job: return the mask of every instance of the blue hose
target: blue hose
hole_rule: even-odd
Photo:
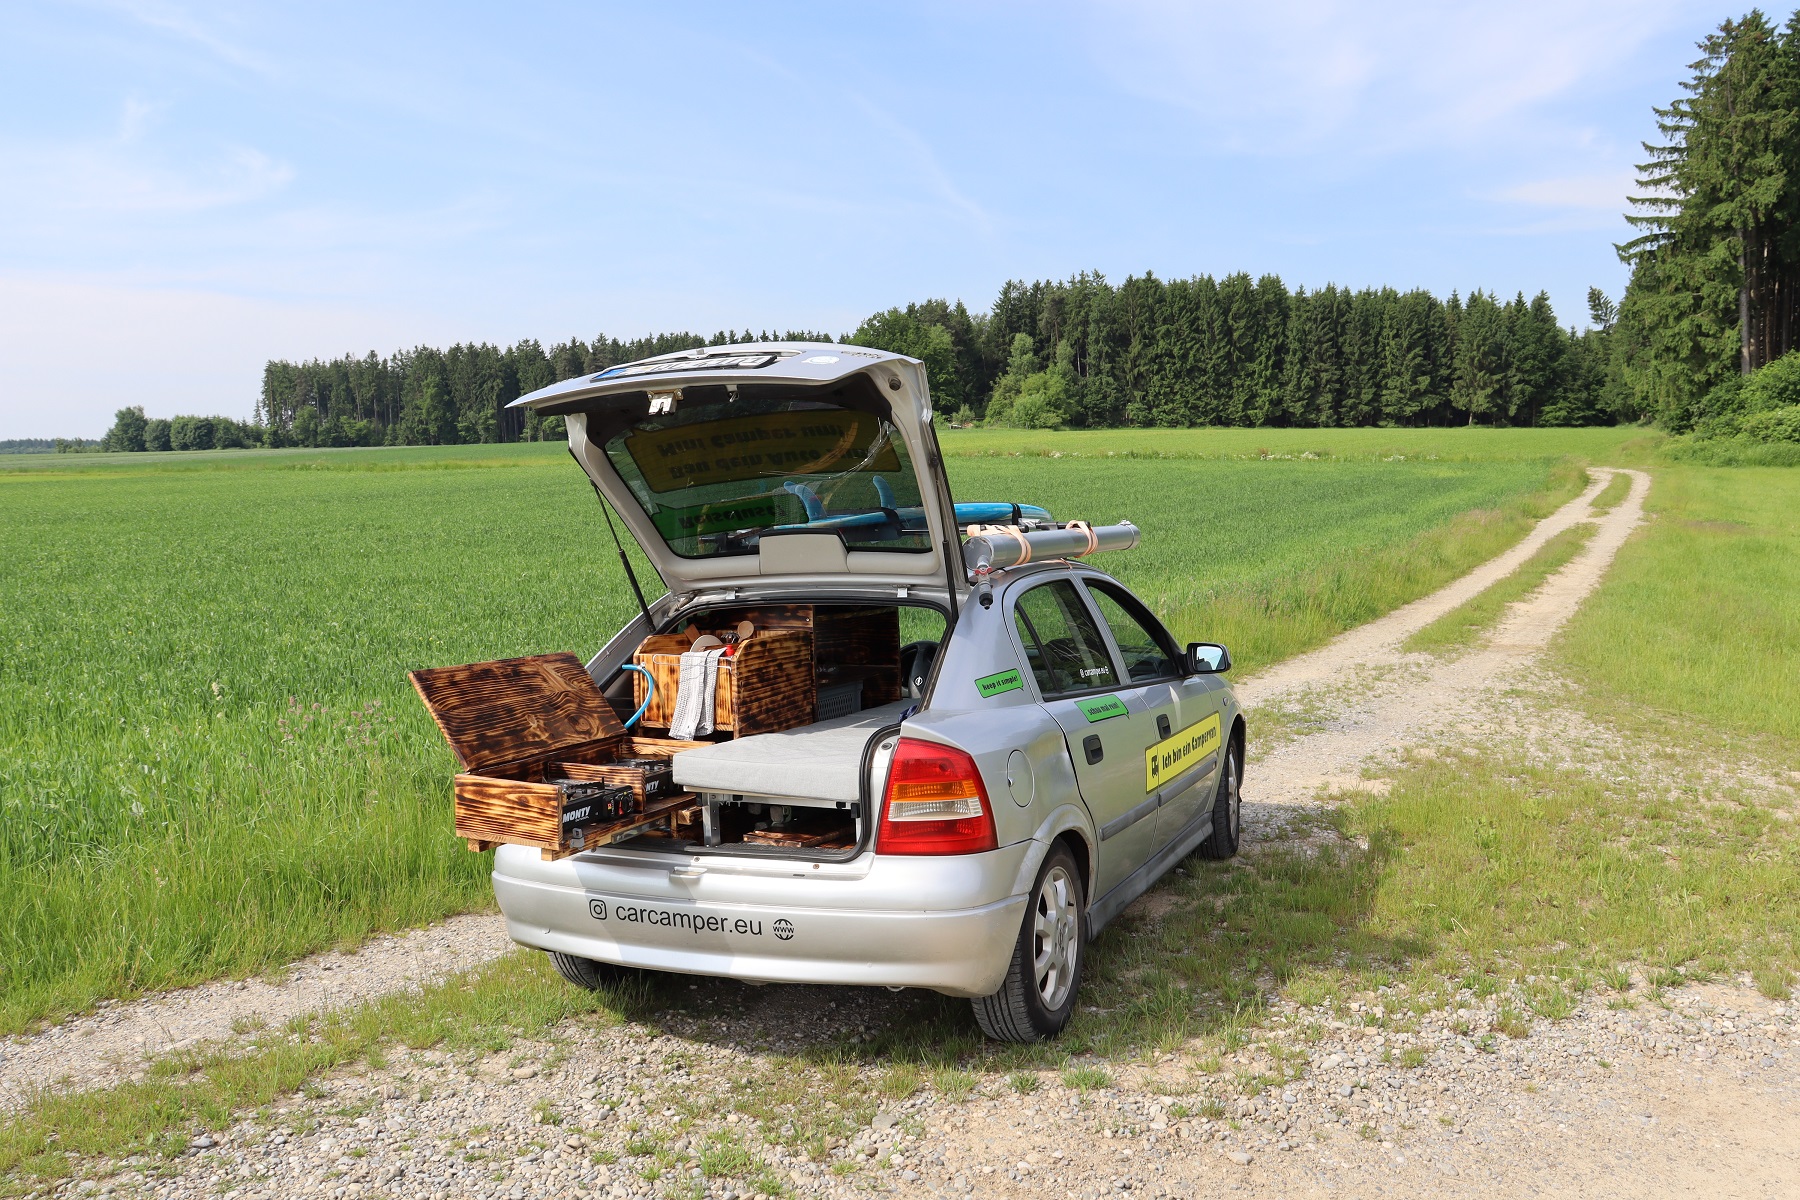
[[[636,711],[624,724],[624,728],[629,729],[641,719],[654,697],[655,689],[655,680],[653,675],[645,668],[632,664],[625,664],[621,669],[639,673],[645,677],[647,686],[646,698]]]

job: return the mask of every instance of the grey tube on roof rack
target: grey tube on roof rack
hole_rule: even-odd
[[[1040,560],[1081,557],[1092,553],[1134,548],[1140,540],[1140,531],[1133,523],[1126,521],[1115,525],[1090,527],[1076,522],[1059,529],[1021,530],[1002,527],[971,526],[971,535],[963,548],[965,564],[972,577],[978,581],[989,571]]]

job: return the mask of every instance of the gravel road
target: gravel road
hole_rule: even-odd
[[[1075,1063],[1105,1071],[1105,1084],[1072,1089],[1060,1072],[1040,1072],[1029,1091],[1002,1074],[981,1075],[967,1097],[924,1088],[812,1162],[771,1148],[757,1123],[730,1111],[734,1083],[767,1068],[782,1039],[847,1036],[894,1011],[884,992],[694,982],[689,1010],[650,1025],[572,1022],[549,1041],[486,1056],[424,1051],[396,1055],[384,1070],[356,1069],[202,1137],[178,1160],[87,1163],[67,1193],[244,1200],[274,1196],[455,1198],[702,1196],[730,1200],[776,1187],[802,1195],[1185,1196],[1561,1195],[1774,1197],[1800,1194],[1800,1004],[1766,1000],[1744,979],[1670,989],[1587,992],[1574,1014],[1514,1038],[1494,1029],[1507,996],[1456,995],[1450,1008],[1402,1022],[1403,988],[1361,997],[1347,1015],[1279,1003],[1253,1043],[1206,1070],[1193,1046],[1131,1062]],[[1537,659],[1642,518],[1643,474],[1577,559],[1509,611],[1489,643],[1450,662],[1399,651],[1406,637],[1514,567],[1551,535],[1581,519],[1611,472],[1596,470],[1594,484],[1513,551],[1435,595],[1239,685],[1247,704],[1290,731],[1254,760],[1246,784],[1247,855],[1288,838],[1293,816],[1328,802],[1330,791],[1381,786],[1380,771],[1408,747],[1503,738],[1572,770],[1597,769],[1604,755],[1571,753],[1570,728],[1631,758],[1629,741],[1559,707],[1567,687]],[[504,950],[494,919],[474,917],[369,946],[332,969],[360,971],[357,986],[332,995],[298,988],[329,973],[312,959],[284,986],[223,984],[112,1008],[4,1049],[0,1078],[15,1096],[52,1081],[57,1065],[82,1087],[137,1069],[156,1038],[228,1038],[233,1019],[282,1016],[444,975]],[[1771,805],[1794,807],[1792,781],[1751,765],[1731,778]],[[1247,1098],[1235,1077],[1304,1059],[1298,1079]],[[750,1172],[721,1173],[716,1155],[727,1145],[756,1160]],[[685,1114],[692,1121],[654,1150],[641,1139]]]
[[[60,1023],[33,1037],[0,1040],[0,1113],[15,1108],[46,1090],[101,1087],[139,1076],[148,1060],[208,1043],[225,1042],[298,1015],[335,1009],[421,986],[492,960],[513,947],[495,916],[476,913],[398,935],[373,938],[353,953],[334,952],[313,956],[266,978],[219,982],[154,995],[125,1003],[103,1002],[95,1012]]]
[[[1271,1047],[1303,1044],[1314,1064],[1298,1082],[1249,1100],[1222,1082],[1215,1116],[1186,1115],[1166,1093],[1179,1088],[1190,1110],[1201,1102],[1181,1052],[1120,1070],[1107,1088],[1072,1090],[1049,1072],[1029,1095],[994,1077],[960,1101],[927,1092],[887,1109],[817,1162],[760,1149],[766,1175],[799,1195],[852,1196],[891,1191],[904,1196],[1492,1195],[1655,1196],[1789,1197],[1800,1174],[1800,1021],[1793,1005],[1767,1003],[1745,986],[1687,988],[1659,1006],[1616,1011],[1597,1001],[1521,1040],[1489,1036],[1497,998],[1461,997],[1460,1006],[1401,1035],[1295,1008],[1277,1009],[1272,1031],[1234,1057],[1233,1068],[1267,1067]],[[459,1059],[427,1051],[392,1071],[340,1076],[315,1098],[292,1097],[268,1114],[201,1137],[168,1178],[137,1161],[91,1190],[162,1197],[483,1197],[704,1195],[724,1200],[752,1194],[743,1183],[694,1175],[720,1140],[759,1147],[763,1130],[753,1122],[702,1117],[666,1147],[657,1183],[643,1178],[660,1160],[644,1152],[632,1125],[654,1128],[679,1112],[725,1111],[733,1079],[757,1065],[758,1053],[741,1048],[771,1017],[751,999],[747,1016],[726,1026],[571,1030],[554,1045],[519,1045],[503,1057]],[[1422,1049],[1429,1056],[1419,1068],[1381,1065],[1387,1048]],[[1331,1022],[1321,1041],[1299,1031],[1307,1020]],[[859,1005],[832,1011],[828,1024],[857,1020]],[[736,985],[717,984],[718,1000],[741,999]]]

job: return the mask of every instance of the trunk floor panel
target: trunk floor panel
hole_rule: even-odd
[[[685,790],[804,798],[846,802],[859,801],[862,756],[869,739],[882,728],[897,723],[916,700],[904,699],[840,718],[779,732],[752,735],[677,753],[673,761],[675,782]]]

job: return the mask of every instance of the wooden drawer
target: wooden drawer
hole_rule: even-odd
[[[680,820],[695,798],[670,786],[662,796],[645,794],[642,770],[612,766],[619,758],[664,758],[702,743],[629,736],[579,660],[567,653],[412,672],[412,682],[465,769],[453,776],[454,831],[476,851],[507,843],[537,848],[549,860],[632,836],[639,830]],[[601,826],[584,828],[578,845],[563,838],[563,788],[549,781],[558,777],[630,784],[636,778],[636,811]]]

